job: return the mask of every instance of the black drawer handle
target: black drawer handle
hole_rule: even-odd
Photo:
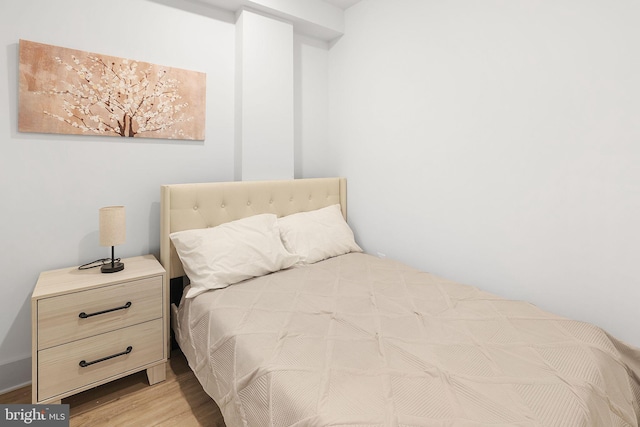
[[[79,317],[84,319],[90,317],[107,313],[119,310],[128,309],[132,304],[131,302],[127,302],[124,306],[114,308],[97,312],[93,313],[87,314],[84,312],[79,313]]]
[[[123,352],[109,356],[94,361],[88,362],[84,360],[80,361],[79,364],[80,367],[85,367],[101,362],[117,357],[122,356],[128,354],[132,352],[133,348],[132,346],[128,346],[126,350]]]

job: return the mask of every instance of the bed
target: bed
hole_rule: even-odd
[[[640,351],[618,340],[593,325],[557,316],[525,302],[507,300],[470,286],[459,284],[387,259],[381,259],[352,248],[345,253],[302,265],[296,264],[218,289],[199,291],[187,298],[192,286],[188,285],[178,307],[172,307],[172,324],[176,338],[199,382],[220,408],[228,426],[638,426],[640,420]],[[232,224],[239,220],[273,213],[282,223],[298,213],[324,211],[334,206],[346,220],[346,181],[343,177],[301,180],[163,185],[161,192],[161,261],[167,271],[167,280],[185,276],[185,270],[170,236]]]

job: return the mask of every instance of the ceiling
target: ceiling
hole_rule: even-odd
[[[327,3],[329,3],[342,9],[345,10],[348,8],[361,1],[362,0],[323,0]]]

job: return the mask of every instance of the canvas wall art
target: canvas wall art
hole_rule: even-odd
[[[19,102],[18,131],[25,132],[117,136],[123,137],[204,140],[205,127],[206,77],[205,73],[157,65],[144,62],[87,52],[28,41],[20,40],[19,53]]]

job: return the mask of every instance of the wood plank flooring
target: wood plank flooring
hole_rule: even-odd
[[[145,427],[158,426],[165,427],[178,426],[182,427],[197,426],[225,427],[221,413],[214,401],[205,393],[179,350],[175,350],[172,354],[167,370],[167,380],[149,387],[144,371],[126,377],[64,399],[63,403],[70,404],[70,426],[128,426]],[[31,403],[31,386],[27,386],[0,396],[0,403],[6,404],[15,403]]]

